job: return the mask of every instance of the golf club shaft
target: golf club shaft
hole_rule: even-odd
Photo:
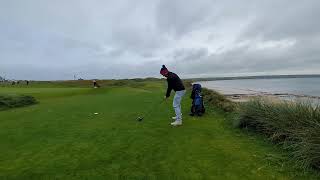
[[[167,100],[161,100],[160,103],[158,103],[153,106],[152,107],[151,109],[144,113],[144,117],[143,115],[144,118],[149,116],[154,110],[155,108],[156,110],[156,106],[158,106],[162,104],[162,103],[166,101]]]

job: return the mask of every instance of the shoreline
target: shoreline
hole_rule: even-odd
[[[306,101],[304,100],[319,101],[320,103],[320,96],[305,95],[301,94],[285,93],[273,93],[269,92],[257,91],[249,89],[244,89],[228,88],[220,89],[222,88],[208,87],[204,87],[210,90],[213,90],[218,92],[225,96],[226,98],[234,102],[246,102],[254,98],[264,98],[264,97],[273,99],[291,101],[301,100]]]
[[[199,83],[205,88],[215,91],[223,95],[232,101],[238,102],[249,101],[250,99],[262,97],[271,98],[276,100],[295,101],[310,101],[315,103],[320,104],[320,91],[317,86],[320,82],[320,78],[304,78],[306,79],[298,78],[293,79],[286,78],[282,80],[274,79],[275,76],[271,76],[260,80],[253,79],[246,80],[230,79],[230,81],[196,81]]]
[[[240,94],[224,95],[226,98],[234,102],[246,102],[252,99],[257,98],[267,98],[279,100],[292,101],[300,100],[305,101],[319,101],[320,99],[320,97],[315,96],[299,95],[292,94],[286,93],[288,94]]]

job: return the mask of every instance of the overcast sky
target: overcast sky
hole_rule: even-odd
[[[184,77],[227,76],[277,74],[301,74],[320,73],[320,0],[243,0],[239,1],[231,0],[113,0],[0,0],[0,75],[13,79],[33,79],[42,80],[73,79],[73,74],[86,79],[97,78],[125,78],[153,76],[160,77],[159,71],[162,64],[166,64],[168,69]]]

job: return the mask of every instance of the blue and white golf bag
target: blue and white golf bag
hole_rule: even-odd
[[[204,112],[205,114],[205,109],[203,100],[202,93],[201,95],[202,88],[200,84],[193,84],[191,98],[193,101],[192,100],[191,114],[189,115],[196,115],[201,116]]]

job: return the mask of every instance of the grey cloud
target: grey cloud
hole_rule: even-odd
[[[204,23],[210,13],[214,5],[213,1],[207,0],[203,0],[199,3],[198,1],[189,1],[177,0],[173,1],[169,0],[161,0],[159,4],[156,12],[156,16],[157,24],[159,28],[163,32],[179,37],[197,28],[200,28],[202,23]]]
[[[99,1],[79,0],[62,1],[13,0],[0,2],[0,75],[4,74],[17,79],[71,79],[75,73],[87,78],[121,78],[154,76],[159,77],[159,68],[165,62],[170,69],[177,72],[184,77],[191,75],[195,76],[203,74],[217,75],[230,74],[274,73],[283,72],[295,73],[312,71],[320,73],[320,23],[317,19],[320,15],[320,2],[316,0],[305,1],[273,0],[252,1],[254,0],[236,1],[228,0],[220,1],[202,0],[198,1],[194,0],[187,1],[177,0],[145,0],[137,1],[121,0]]]
[[[201,48],[197,49],[179,49],[174,52],[172,56],[172,58],[179,61],[186,62],[190,61],[192,62],[194,61],[202,58],[208,56],[208,50],[205,48]]]
[[[273,49],[267,50],[251,50],[249,46],[238,47],[238,48],[219,54],[209,54],[206,56],[202,56],[194,57],[194,62],[189,59],[176,60],[171,66],[178,66],[180,72],[184,72],[187,74],[198,74],[201,68],[201,73],[206,74],[228,74],[232,73],[235,74],[246,73],[269,72],[278,72],[282,70],[288,71],[293,70],[300,71],[304,71],[308,69],[315,69],[320,68],[319,58],[320,56],[320,51],[316,51],[317,47],[319,47],[320,43],[319,41],[317,46],[316,44],[306,45],[298,44],[292,47],[282,50],[277,51]]]
[[[263,3],[263,5],[254,10],[260,10],[254,14],[255,19],[247,28],[247,30],[244,34],[246,38],[254,36],[260,36],[266,39],[276,39],[296,37],[301,38],[319,36],[320,28],[320,22],[316,20],[320,15],[320,2],[316,0],[311,0],[307,2],[303,1],[297,1],[293,2],[289,0],[283,1],[275,1],[271,3]]]

